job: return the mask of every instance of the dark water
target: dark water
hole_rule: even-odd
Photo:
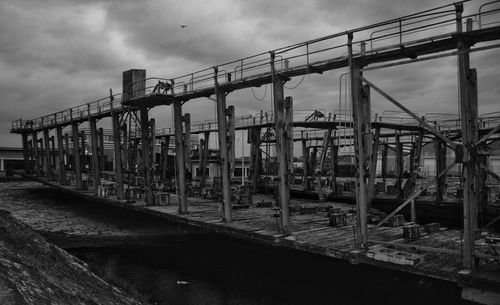
[[[128,241],[120,246],[70,249],[70,252],[87,262],[95,273],[141,299],[153,304],[196,305],[212,304],[216,305],[257,304],[267,305],[332,304],[472,304],[460,300],[460,289],[455,284],[362,265],[352,265],[346,262],[284,248],[266,246],[217,235],[207,234],[177,225],[149,215],[144,215],[114,207],[107,207],[67,195],[38,185],[20,184],[1,184],[0,202],[3,209],[9,210],[23,221],[29,222],[43,232],[54,226],[61,226],[66,234],[79,234],[73,228],[82,226],[84,231],[106,232],[110,235],[131,231],[147,233],[160,231],[180,232],[174,236],[157,238],[145,237],[139,242]]]
[[[344,262],[282,248],[274,248],[217,236],[204,236],[162,241],[161,245],[153,245],[140,247],[126,246],[101,249],[73,249],[73,253],[87,262],[99,275],[112,273],[121,280],[125,279],[133,290],[138,291],[152,304],[168,304],[191,305],[214,304],[220,305],[239,304],[281,304],[285,305],[304,304],[471,304],[460,299],[460,289],[454,284],[361,265],[351,265]]]

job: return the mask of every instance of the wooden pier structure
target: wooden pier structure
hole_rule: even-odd
[[[464,1],[427,10],[391,20],[291,45],[174,78],[146,77],[146,70],[130,70],[123,72],[123,85],[121,94],[110,93],[105,98],[31,120],[13,121],[11,132],[22,135],[26,174],[44,183],[89,199],[157,215],[175,221],[250,240],[297,249],[345,260],[355,264],[368,264],[453,281],[463,287],[463,298],[487,304],[497,304],[500,299],[500,235],[491,230],[500,218],[500,200],[493,195],[499,188],[500,177],[487,167],[488,153],[500,140],[500,111],[479,115],[477,72],[470,64],[470,53],[500,48],[500,0],[482,5],[477,13],[464,15]],[[376,80],[365,77],[364,72],[396,66],[435,60],[456,56],[460,111],[457,117],[420,116],[392,96],[389,88],[381,88]],[[351,90],[344,93],[350,102],[344,111],[329,114],[318,110],[303,113],[293,108],[293,98],[285,95],[285,83],[295,77],[340,69],[349,69],[342,79]],[[447,229],[436,223],[418,223],[419,201],[431,196],[437,208],[447,199],[452,178],[459,182],[452,202],[460,211],[460,227]],[[228,106],[231,92],[270,84],[272,90],[273,112],[235,118],[235,106]],[[250,181],[245,185],[235,185],[235,130],[247,131],[250,148]],[[183,104],[199,98],[207,98],[216,104],[217,119],[213,122],[192,123],[189,113],[183,114]],[[210,133],[218,134],[220,176],[209,184],[205,167],[208,158]],[[381,95],[399,111],[400,118],[396,121],[389,115],[372,115],[369,96],[374,92]],[[433,177],[421,177],[422,147],[434,146],[437,170]],[[157,128],[151,109],[168,104],[173,108],[173,128]],[[291,198],[291,189],[314,193],[321,199],[338,199],[347,194],[355,198],[355,205],[330,201],[310,201]],[[293,171],[294,141],[302,144],[303,171],[298,186]],[[346,148],[351,148],[353,178],[341,177],[340,161]],[[381,196],[392,197],[398,206],[387,214],[372,205]],[[396,170],[394,177],[387,175],[388,153],[395,154]],[[193,151],[197,156],[201,171],[195,186],[192,169]],[[105,149],[113,151],[113,168],[110,173],[105,167]],[[195,151],[191,146],[192,134],[204,135]],[[175,168],[168,170],[169,152],[173,149],[175,153]],[[453,161],[446,160],[447,151],[453,151]],[[405,157],[410,164],[406,173],[403,165]],[[270,195],[261,194],[263,188],[272,190]],[[410,217],[405,220],[401,213],[408,210]],[[104,130],[105,123],[112,125],[111,131]],[[377,178],[377,166],[381,166],[381,175]],[[449,177],[454,168],[458,177]],[[172,138],[176,149],[169,146]]]

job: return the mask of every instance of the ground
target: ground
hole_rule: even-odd
[[[8,212],[0,211],[0,304],[10,305],[15,304],[62,304],[142,304],[117,288],[107,283],[89,271],[84,263],[53,244],[48,243],[44,238],[27,226],[16,221]]]

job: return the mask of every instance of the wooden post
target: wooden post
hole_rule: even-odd
[[[233,107],[232,105],[227,107],[227,118],[228,140],[228,146],[229,152],[228,150],[229,158],[229,164],[230,178],[234,178],[235,164],[235,144],[236,146],[235,139],[235,116],[234,105]],[[243,168],[242,171],[243,173]]]
[[[221,161],[222,177],[223,217],[223,221],[228,222],[232,222],[232,208],[230,184],[230,167],[228,135],[227,121],[226,96],[224,91],[218,88],[217,82],[217,78],[215,78],[216,87],[217,109],[217,115],[219,139],[220,161]]]
[[[356,192],[357,224],[356,245],[361,248],[365,248],[368,246],[367,215],[368,199],[366,178],[367,176],[366,170],[367,166],[366,162],[370,160],[366,154],[368,150],[366,146],[372,143],[366,141],[367,137],[365,135],[370,133],[369,118],[366,118],[366,111],[363,105],[369,101],[369,94],[368,88],[362,86],[361,77],[361,64],[353,60],[352,37],[352,33],[348,33],[348,60],[350,69],[351,87],[351,97],[353,113],[355,151],[357,151],[356,158],[357,173],[356,174],[356,183],[357,187]]]
[[[335,195],[336,191],[336,185],[338,166],[338,154],[339,146],[335,144],[335,140],[333,137],[329,140],[331,141],[330,145],[331,149],[331,166],[330,170],[331,182],[331,188]]]
[[[381,170],[382,182],[383,184],[384,192],[386,191],[387,175],[387,170],[388,162],[387,164],[388,156],[388,144],[384,142],[382,151]]]
[[[182,106],[180,102],[174,102],[173,105],[174,117],[175,139],[176,148],[177,168],[177,175],[176,179],[177,185],[177,191],[179,198],[179,208],[178,210],[179,214],[186,214],[188,208],[187,203],[185,179],[185,163],[184,159],[185,155],[184,149],[185,149],[183,133],[182,122]]]
[[[25,173],[27,174],[31,174],[30,157],[30,155],[28,143],[28,137],[27,133],[24,132],[20,135],[22,136],[23,154],[24,165]]]
[[[117,200],[123,200],[125,196],[124,195],[124,182],[123,175],[122,156],[121,149],[120,126],[120,118],[118,113],[112,113],[112,123],[113,143],[115,171],[116,176],[117,190]]]
[[[399,199],[403,198],[403,192],[402,181],[404,172],[403,145],[400,140],[400,134],[396,135],[396,188],[397,198]]]
[[[183,116],[184,128],[184,145],[185,163],[186,175],[192,179],[192,175],[191,148],[191,124],[190,115],[191,114],[187,113]]]
[[[87,160],[85,152],[86,144],[86,135],[84,130],[82,130],[80,134],[81,143],[80,144],[80,156],[84,155],[83,156],[83,157],[84,158],[80,157],[80,166],[83,170],[84,172],[87,167]]]
[[[206,184],[206,178],[207,176],[206,167],[208,155],[209,139],[210,132],[204,132],[204,137],[203,142],[202,149],[200,152],[200,169],[201,175],[200,184],[201,188],[204,188]]]
[[[98,131],[98,140],[99,162],[99,168],[103,171],[105,171],[105,159],[104,155],[105,150],[104,143],[104,133],[103,128],[99,128]]]
[[[51,152],[50,150],[51,158],[52,170],[53,174],[56,169],[57,165],[56,155],[55,140],[54,136],[51,136],[50,139]],[[55,180],[55,177],[54,178]]]
[[[150,165],[151,163],[150,169],[151,173],[150,174],[152,180],[150,181],[154,182],[154,178],[157,173],[157,157],[155,149],[156,143],[156,125],[155,120],[156,119],[152,118],[149,121],[150,132],[148,137],[150,140],[149,139],[150,148],[149,146],[150,156]]]
[[[375,134],[373,138],[373,144],[371,157],[371,161],[369,174],[368,193],[368,207],[371,207],[374,194],[374,188],[376,175],[377,165],[378,155],[378,151],[380,132],[380,127],[376,127]]]
[[[276,150],[278,166],[279,194],[279,206],[281,213],[281,232],[284,234],[290,234],[289,211],[290,194],[289,173],[289,150],[287,141],[289,141],[290,137],[287,133],[287,127],[284,118],[285,117],[284,110],[284,81],[280,79],[280,77],[274,73],[274,53],[271,53],[271,67],[273,71],[273,86],[274,108],[275,120],[276,142]]]
[[[97,122],[95,118],[90,118],[89,121],[91,141],[92,157],[92,164],[94,179],[94,190],[96,193],[101,183],[100,178],[99,157],[98,142],[97,126]]]
[[[312,148],[309,160],[309,175],[312,176],[316,173],[315,172],[317,164],[317,152],[318,148],[316,146],[312,147]]]
[[[162,155],[161,174],[161,180],[165,180],[167,178],[168,160],[168,151],[169,147],[170,137],[171,136],[167,135],[164,138],[164,142],[162,146],[162,150],[161,155]]]
[[[35,176],[37,176],[41,175],[41,170],[39,156],[38,146],[38,142],[37,131],[33,131],[32,136],[33,150],[33,154],[35,173],[34,171]]]
[[[40,166],[40,171],[41,175],[45,175],[46,174],[44,170],[45,168],[45,159],[44,145],[43,135],[42,138],[38,139],[38,150]]]
[[[74,168],[76,180],[76,188],[77,190],[81,190],[83,185],[82,178],[80,159],[79,139],[78,128],[78,123],[74,122],[73,121],[72,126],[73,150]]]
[[[70,159],[71,154],[70,145],[70,141],[69,139],[70,137],[68,133],[65,133],[64,137],[65,149],[65,153],[67,165],[68,167],[66,168],[73,169],[74,167],[74,163],[72,163]]]
[[[286,97],[284,103],[284,115],[286,130],[287,138],[286,145],[287,153],[289,157],[289,171],[288,169],[289,177],[289,183],[291,183],[291,178],[293,177],[294,169],[293,145],[293,97]]]
[[[459,37],[457,44],[458,56],[459,97],[461,113],[462,135],[463,163],[463,190],[464,194],[463,199],[463,211],[464,237],[462,262],[464,267],[472,270],[475,268],[474,251],[475,241],[475,232],[477,225],[477,188],[479,183],[478,178],[477,149],[474,145],[478,140],[477,118],[478,114],[477,95],[477,75],[475,69],[470,69],[469,48],[465,38]],[[462,33],[462,21],[461,16],[463,9],[463,4],[456,4],[457,14],[457,32]],[[472,30],[472,21],[470,18],[467,22],[467,31]]]
[[[63,127],[61,126],[57,126],[56,131],[57,140],[58,148],[59,170],[59,183],[62,185],[67,185],[66,172],[65,161],[64,146],[62,132]]]
[[[309,149],[308,149],[306,140],[303,137],[301,142],[302,146],[303,166],[303,188],[305,191],[309,190],[308,175],[309,177]]]
[[[142,158],[142,172],[144,180],[145,196],[145,205],[152,205],[153,203],[152,183],[151,170],[150,147],[149,137],[150,131],[148,112],[148,110],[145,106],[140,109],[141,138]]]
[[[327,153],[330,142],[330,141],[332,130],[330,127],[328,130],[324,132],[321,151],[320,156],[320,161],[319,170],[321,176],[323,173],[324,164],[326,160]]]
[[[409,192],[412,193],[415,191],[417,182],[420,165],[421,154],[424,134],[424,130],[421,130],[418,135],[415,142],[414,141],[413,146],[410,163],[411,169],[410,168],[411,177],[409,183],[411,183],[410,186]]]
[[[435,147],[436,165],[436,175],[437,179],[436,190],[436,201],[442,201],[445,195],[446,191],[446,175],[442,176],[438,176],[447,166],[447,147],[445,142],[437,138],[436,139]]]

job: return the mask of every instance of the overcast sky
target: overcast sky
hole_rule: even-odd
[[[171,78],[232,60],[291,44],[401,16],[448,3],[442,0],[399,0],[339,0],[291,1],[279,0],[189,1],[137,1],[1,0],[0,5],[0,101],[2,108],[0,115],[0,146],[20,146],[20,136],[9,134],[11,121],[21,118],[31,119],[106,96],[110,87],[115,92],[121,92],[121,72],[133,68],[147,69],[147,76]],[[438,112],[452,113],[457,111],[456,58],[446,58],[434,61],[367,73],[368,77],[418,113]],[[346,70],[305,77],[296,89],[286,89],[285,95],[294,97],[295,109],[323,109],[332,112],[338,109],[339,91],[339,75]],[[495,50],[472,55],[471,65],[478,69],[481,113],[499,111],[499,51]],[[257,113],[260,109],[271,110],[270,89],[262,88],[247,89],[228,95],[227,104],[235,105],[237,116]],[[191,113],[192,121],[214,119],[214,105],[207,99],[198,99],[188,103],[183,111]],[[170,109],[161,106],[150,113],[162,125],[171,125]],[[374,96],[374,111],[396,110]],[[474,1],[468,5],[476,10],[483,1]],[[296,86],[302,78],[290,80],[288,87]],[[265,97],[263,101],[256,100],[254,96]]]

